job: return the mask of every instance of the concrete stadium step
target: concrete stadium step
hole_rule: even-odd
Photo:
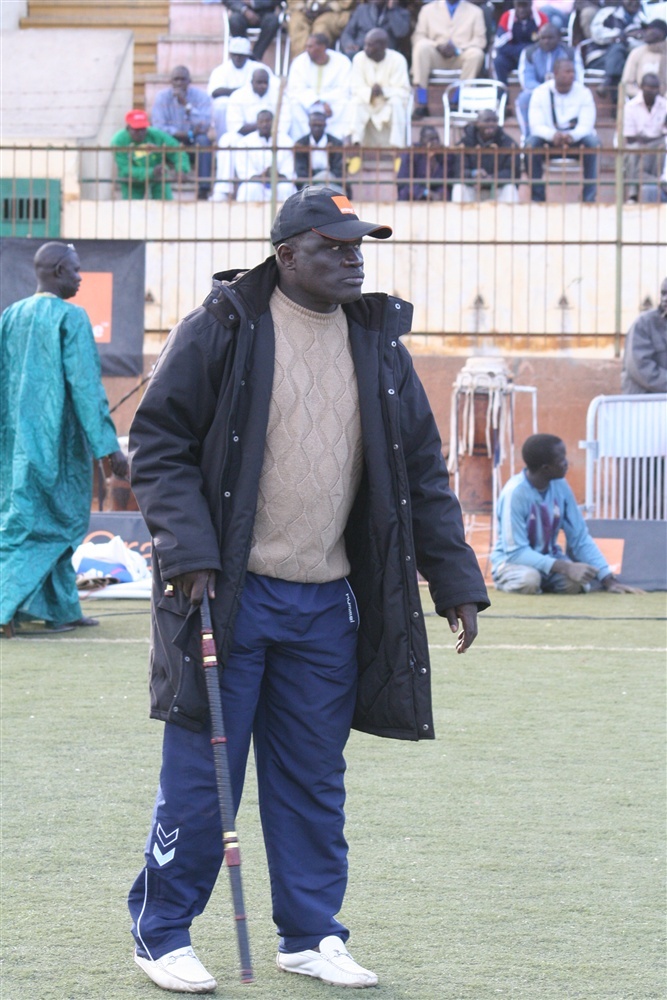
[[[222,36],[224,29],[224,21],[227,15],[225,7],[221,4],[202,3],[197,0],[171,0],[169,16],[169,33],[175,35],[193,35]]]
[[[28,16],[56,16],[61,18],[76,17],[83,18],[87,20],[104,19],[112,15],[122,19],[125,26],[129,26],[132,21],[153,15],[168,23],[170,0],[116,0],[112,3],[98,2],[91,3],[90,0],[28,0]]]
[[[206,75],[207,80],[213,68],[220,64],[223,59],[223,36],[170,35],[159,37],[157,44],[157,72],[167,74],[175,67],[181,65],[187,66],[193,75]]]

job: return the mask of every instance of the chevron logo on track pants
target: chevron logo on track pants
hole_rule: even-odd
[[[156,834],[156,841],[153,846],[152,853],[159,866],[162,867],[169,863],[175,856],[175,847],[170,847],[177,841],[179,833],[179,827],[170,833],[166,833],[158,822]]]

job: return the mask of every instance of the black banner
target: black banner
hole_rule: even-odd
[[[76,240],[74,246],[81,261],[82,283],[77,296],[69,301],[83,307],[89,315],[100,357],[103,375],[130,376],[143,374],[144,303],[145,289],[145,245],[143,241],[119,240]],[[33,294],[36,287],[33,259],[36,252],[48,239],[4,238],[0,243],[0,266],[3,272],[0,287],[0,309]]]

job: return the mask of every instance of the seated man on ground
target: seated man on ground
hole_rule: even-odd
[[[290,51],[293,58],[306,51],[308,38],[314,34],[325,33],[332,48],[340,37],[349,21],[356,0],[290,0],[288,28],[290,39]]]
[[[347,126],[351,69],[351,62],[346,56],[329,48],[329,39],[324,33],[316,33],[308,37],[305,51],[294,59],[289,70],[286,92],[292,107],[292,127],[290,133],[293,137],[304,134],[308,127],[308,112],[314,103],[323,102],[327,116],[327,130],[342,139],[347,135],[349,130]]]
[[[493,61],[498,80],[507,85],[509,74],[518,67],[520,56],[526,47],[536,42],[540,28],[549,23],[546,16],[534,10],[531,0],[515,0],[514,8],[504,13],[499,19],[493,54]]]
[[[208,92],[213,104],[213,118],[217,142],[227,130],[226,114],[230,96],[243,85],[249,82],[256,65],[250,58],[251,45],[248,39],[238,37],[230,39],[229,48],[229,58],[214,68],[210,75],[208,83]]]
[[[212,106],[211,99],[207,93],[192,84],[189,69],[184,66],[176,66],[170,74],[170,87],[159,92],[156,97],[152,112],[152,126],[173,136],[180,144],[196,148],[198,152],[189,154],[192,164],[196,161],[198,180],[198,195],[201,200],[207,198],[211,187],[212,156],[209,133],[212,125]]]
[[[433,0],[421,8],[413,35],[412,66],[413,81],[416,88],[414,118],[429,116],[428,99],[428,85],[431,72],[435,69],[460,70],[461,79],[473,79],[478,77],[482,68],[486,43],[486,31],[484,17],[480,8],[465,0]]]
[[[309,132],[296,140],[294,150],[295,175],[301,180],[296,185],[297,189],[313,184],[324,185],[343,194],[347,194],[342,185],[343,165],[342,140],[326,132],[326,112],[322,103],[315,103],[310,110],[309,119]]]
[[[624,155],[624,176],[626,184],[626,201],[635,203],[639,200],[652,202],[667,201],[667,190],[660,179],[665,163],[665,144],[667,136],[667,101],[659,92],[659,80],[656,74],[647,73],[642,80],[640,93],[625,105],[623,121],[623,141],[626,146],[641,148],[642,152],[629,152]]]
[[[517,185],[521,175],[520,153],[516,142],[500,127],[497,113],[490,108],[479,112],[476,122],[468,124],[458,145],[464,148],[460,155],[454,157],[452,176],[460,180],[452,188],[452,202],[469,203],[490,198],[504,203],[516,203],[519,199]]]
[[[577,155],[573,152],[583,147],[587,150],[597,150],[601,144],[595,130],[596,109],[592,93],[588,88],[575,80],[575,68],[572,60],[558,59],[554,66],[554,78],[537,87],[533,93],[529,109],[529,120],[530,134],[525,147],[531,151],[529,158],[529,168],[531,179],[531,197],[534,202],[544,202],[546,198],[545,186],[542,182],[544,155],[533,151],[547,147],[558,157],[572,158]],[[583,200],[588,203],[595,202],[597,195],[597,178],[598,160],[596,152],[585,152],[583,156]]]
[[[573,493],[565,479],[568,467],[565,444],[559,437],[549,434],[535,434],[523,442],[522,455],[526,468],[510,479],[501,491],[497,514],[497,540],[491,556],[493,582],[497,590],[530,595],[541,593],[574,594],[601,589],[614,593],[637,593],[636,589],[620,583],[613,574],[589,532]],[[566,553],[558,544],[558,535],[562,529],[566,540]]]
[[[237,202],[262,202],[271,200],[272,190],[272,170],[273,156],[272,129],[274,117],[272,111],[264,110],[257,115],[257,130],[243,137],[238,141],[233,157],[236,178],[241,182],[236,195]],[[292,180],[294,173],[294,163],[292,149],[292,140],[285,134],[280,134],[276,137],[277,151],[276,169],[277,173],[277,200],[283,202],[296,191]]]
[[[407,108],[410,97],[410,86],[407,62],[402,54],[388,47],[388,37],[383,28],[374,28],[366,36],[363,50],[353,57],[350,84],[350,130],[352,143],[372,147],[402,147],[406,145]]]
[[[367,0],[367,2],[360,2],[353,11],[349,21],[340,38],[340,51],[350,58],[363,50],[365,37],[374,28],[381,28],[387,33],[388,39],[387,46],[397,51],[400,45],[409,38],[411,29],[410,11],[397,0]]]
[[[560,31],[554,25],[547,23],[539,29],[537,43],[523,49],[519,60],[518,69],[519,81],[522,89],[516,101],[515,109],[523,136],[529,135],[529,106],[533,91],[541,84],[553,78],[553,68],[557,60],[565,58],[573,60],[575,65],[575,76],[578,82],[583,83],[584,73],[580,52],[575,52],[562,42]]]
[[[413,148],[401,154],[400,165],[397,176],[397,185],[398,201],[441,201],[445,199],[445,156],[440,135],[434,126],[424,125],[420,130],[418,142]]]
[[[635,97],[640,92],[641,82],[647,73],[655,74],[659,81],[660,95],[665,96],[667,92],[667,21],[660,19],[655,19],[646,26],[643,33],[644,44],[632,49],[625,64],[621,81],[624,86],[625,97]]]
[[[170,135],[150,126],[148,116],[143,110],[137,109],[128,112],[125,117],[126,126],[112,137],[110,144],[115,150],[114,157],[123,199],[154,199],[173,200],[173,193],[169,182],[181,175],[189,173],[191,168],[187,154],[179,148],[180,143]]]
[[[277,34],[279,26],[279,17],[277,11],[280,5],[274,0],[223,0],[224,6],[229,9],[229,28],[232,38],[241,37],[247,39],[248,28],[259,28],[259,34],[252,48],[252,55],[255,60],[260,61],[269,46]]]

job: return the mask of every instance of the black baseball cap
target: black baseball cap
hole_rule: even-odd
[[[312,231],[332,240],[353,242],[365,236],[370,236],[377,239],[386,239],[392,235],[392,228],[360,221],[347,197],[332,189],[319,186],[307,186],[287,199],[277,214],[271,229],[271,242],[277,245],[292,236],[308,231]]]

